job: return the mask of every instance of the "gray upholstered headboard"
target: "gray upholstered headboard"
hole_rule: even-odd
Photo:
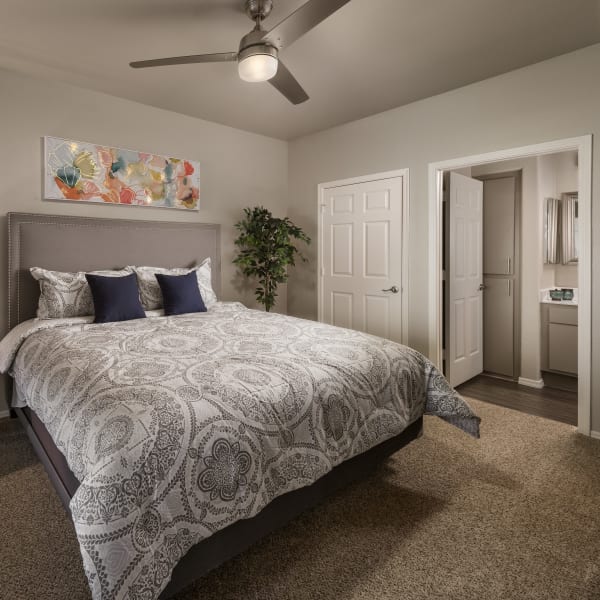
[[[220,253],[220,226],[213,224],[160,222],[17,213],[8,213],[8,235],[9,251],[8,292],[9,328],[35,316],[39,294],[38,284],[29,273],[29,267],[37,266],[53,270],[72,272],[119,268],[129,265],[144,265],[168,267],[184,267],[191,266],[207,257],[211,257],[213,286],[218,295],[220,291],[221,276]]]

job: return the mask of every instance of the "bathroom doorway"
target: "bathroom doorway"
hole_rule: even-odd
[[[512,326],[495,327],[506,348],[511,341],[510,329],[520,340],[518,349],[514,343],[509,357],[517,367],[507,373],[489,372],[483,377],[504,378],[496,395],[509,401],[523,392],[522,409],[536,413],[526,408],[533,403],[544,405],[543,394],[553,396],[559,402],[573,395],[572,418],[581,433],[590,435],[590,272],[591,136],[571,139],[430,164],[430,205],[433,216],[430,231],[431,292],[430,299],[430,357],[448,373],[448,361],[457,359],[458,352],[451,352],[452,336],[460,328],[464,338],[458,340],[465,356],[481,352],[485,361],[485,281],[505,292],[498,314],[513,311]],[[476,302],[474,293],[450,297],[453,282],[450,233],[447,226],[452,224],[451,212],[447,212],[448,188],[444,195],[444,182],[448,180],[449,172],[481,183],[482,224],[480,246],[484,256],[483,209],[483,182],[507,179],[490,187],[509,187],[509,178],[520,172],[522,206],[514,212],[515,236],[505,233],[511,222],[511,210],[504,206],[495,223],[502,253],[514,242],[513,250],[506,256],[496,256],[507,263],[485,274],[484,257],[481,262],[481,302]],[[560,263],[544,262],[549,244],[558,242],[547,238],[548,217],[562,209],[547,204],[546,199],[560,201],[575,197],[578,204],[568,210],[575,219],[577,260],[569,261],[567,249],[561,248]],[[558,182],[566,178],[556,173],[556,165],[575,162],[576,188]],[[473,220],[462,223],[472,232],[478,229]],[[493,313],[494,300],[489,293],[488,316]],[[567,241],[569,236],[557,229],[557,239]],[[474,274],[478,266],[469,258],[469,270]],[[478,244],[466,236],[471,252]],[[481,331],[472,323],[481,318]],[[518,208],[518,192],[512,205]],[[456,323],[450,327],[453,309]],[[566,406],[558,406],[556,411],[561,412]],[[474,185],[470,198],[475,198]],[[468,200],[474,208],[476,200]],[[454,299],[457,307],[450,306]]]

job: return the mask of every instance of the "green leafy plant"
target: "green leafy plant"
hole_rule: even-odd
[[[282,219],[274,217],[268,209],[260,207],[244,208],[245,218],[239,222],[235,226],[240,233],[235,242],[239,249],[239,253],[233,261],[245,276],[257,279],[259,284],[255,291],[258,302],[264,305],[267,312],[274,306],[277,295],[276,291],[279,284],[286,282],[288,278],[287,267],[295,265],[296,256],[306,263],[306,259],[293,243],[297,240],[310,244],[310,238],[287,218]]]

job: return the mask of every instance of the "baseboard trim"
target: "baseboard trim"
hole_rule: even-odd
[[[2,410],[4,411],[0,411],[0,419],[7,418],[10,416],[10,411],[8,410]]]
[[[590,436],[595,439],[599,439],[600,441],[600,431],[590,431]]]
[[[544,387],[544,383],[543,379],[536,380],[520,377],[518,379],[518,384],[534,388],[540,389]]]

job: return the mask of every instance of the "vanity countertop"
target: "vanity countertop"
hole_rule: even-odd
[[[562,288],[548,288],[540,290],[540,303],[556,305],[573,306],[578,307],[578,288],[573,288],[573,300],[552,300],[550,296],[550,290],[559,289]]]

